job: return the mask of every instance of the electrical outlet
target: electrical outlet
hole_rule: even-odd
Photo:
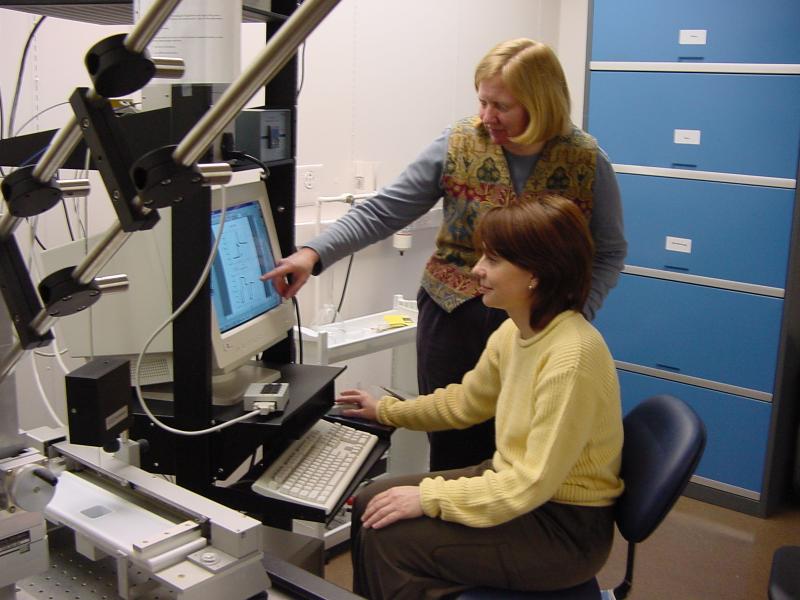
[[[296,175],[297,187],[297,205],[310,205],[316,203],[317,197],[321,195],[322,172],[323,164],[311,164],[297,167]]]
[[[354,187],[356,192],[369,192],[376,190],[376,176],[377,162],[356,160],[353,165],[354,171]]]

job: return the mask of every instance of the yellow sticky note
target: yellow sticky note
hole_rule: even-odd
[[[402,327],[410,325],[413,321],[408,317],[401,315],[384,315],[384,320],[390,329],[391,328]]]

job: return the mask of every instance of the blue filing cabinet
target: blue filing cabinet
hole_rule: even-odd
[[[800,143],[800,3],[795,0],[704,0],[594,0],[591,30],[591,59],[587,90],[586,125],[612,159],[620,184],[629,250],[625,271],[595,320],[618,363],[625,411],[649,395],[668,392],[687,401],[702,417],[710,434],[707,449],[689,490],[691,496],[766,517],[791,497],[800,392],[800,215],[797,186]]]

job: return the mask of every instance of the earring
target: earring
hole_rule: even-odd
[[[533,282],[532,282],[528,285],[528,289],[530,290],[534,290],[535,286]]]

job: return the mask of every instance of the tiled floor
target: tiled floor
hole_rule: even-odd
[[[765,599],[772,555],[777,547],[789,544],[800,545],[800,508],[785,511],[769,519],[761,519],[687,498],[681,498],[657,531],[637,548],[633,590],[628,597],[632,600],[738,600]],[[624,573],[626,545],[620,537],[615,545],[608,563],[598,576],[602,587],[612,587],[620,581]],[[344,552],[331,559],[326,567],[326,579],[350,590],[352,575],[349,552]]]

